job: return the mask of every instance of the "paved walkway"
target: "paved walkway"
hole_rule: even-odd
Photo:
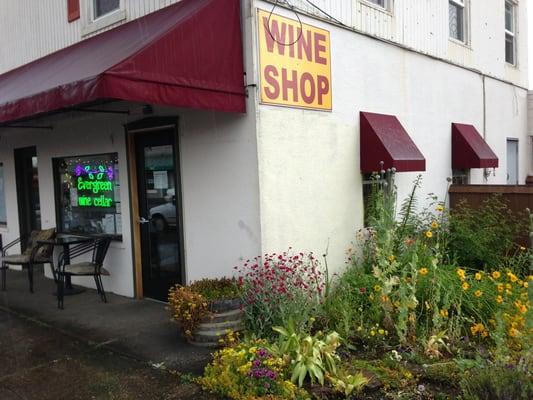
[[[21,315],[49,326],[79,340],[143,361],[155,363],[163,363],[166,367],[189,373],[200,373],[210,358],[210,350],[191,346],[178,336],[176,326],[169,321],[169,315],[163,303],[146,300],[134,300],[108,293],[108,303],[102,303],[95,291],[89,289],[81,294],[65,297],[65,310],[59,310],[54,296],[55,286],[54,281],[43,277],[42,270],[36,269],[35,274],[35,293],[29,293],[26,272],[8,271],[7,278],[7,291],[0,293],[0,310]]]

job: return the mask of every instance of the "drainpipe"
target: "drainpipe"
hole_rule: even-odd
[[[483,138],[486,142],[486,117],[487,119],[486,110],[486,76],[483,74],[481,75],[482,79],[482,88],[483,94],[482,98],[483,102],[483,125],[482,130]],[[483,173],[483,175],[485,183],[487,182],[489,177],[491,173],[490,169],[486,168],[484,168]],[[493,174],[495,177],[495,172],[493,168]]]

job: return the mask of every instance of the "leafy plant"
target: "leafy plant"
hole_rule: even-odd
[[[293,323],[289,321],[288,328],[278,327],[273,328],[280,336],[277,344],[271,347],[273,353],[279,356],[283,356],[290,361],[292,370],[291,379],[293,383],[298,383],[299,387],[303,385],[305,378],[309,377],[312,383],[317,382],[324,386],[324,377],[326,373],[336,377],[337,371],[336,363],[339,359],[336,350],[340,344],[340,337],[335,331],[325,335],[320,332],[313,336],[297,331]]]
[[[501,196],[493,195],[482,203],[480,207],[474,208],[464,201],[460,202],[450,213],[450,230],[452,234],[450,242],[450,251],[456,258],[459,265],[479,269],[500,268],[507,258],[514,253],[515,243],[518,238],[526,236],[528,231],[528,222],[525,214],[516,213],[511,210],[508,204]]]
[[[205,297],[188,287],[177,285],[169,289],[168,302],[168,308],[171,314],[171,319],[175,321],[179,324],[180,329],[184,336],[190,339],[193,337],[193,333],[195,329],[202,320],[210,314],[209,311],[207,299]]]
[[[237,400],[262,399],[277,400],[287,399],[292,400],[309,398],[304,390],[298,388],[286,378],[287,363],[282,357],[273,355],[265,346],[266,342],[262,340],[245,340],[233,346],[225,348],[214,353],[212,362],[206,367],[203,375],[198,381],[205,390]]]
[[[313,254],[284,252],[280,254],[274,253],[248,260],[240,267],[235,267],[240,276],[239,280],[242,290],[242,300],[244,308],[244,323],[249,332],[259,337],[269,338],[273,336],[272,326],[285,326],[291,318],[298,329],[305,329],[310,318],[317,310],[326,288],[326,278],[320,267],[319,262]]]
[[[519,370],[511,366],[507,367],[487,366],[484,368],[478,368],[471,370],[461,381],[460,385],[463,392],[463,399],[468,400],[524,400],[533,398],[533,377],[525,372]]]
[[[194,291],[202,295],[207,301],[224,300],[231,300],[240,298],[241,292],[238,283],[236,279],[224,278],[219,278],[217,279],[203,279],[194,282],[189,286],[190,290]]]

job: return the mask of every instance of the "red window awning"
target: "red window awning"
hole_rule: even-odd
[[[452,123],[452,169],[458,169],[481,168],[493,168],[498,167],[498,159],[496,155],[478,132],[474,126],[466,124]]]
[[[115,99],[171,106],[234,112],[245,112],[242,45],[239,0],[184,0],[176,4],[83,41],[18,68],[0,76],[0,123],[19,120],[81,104],[107,99]]]
[[[394,167],[398,172],[417,171],[425,171],[425,158],[414,143],[397,118],[392,115],[379,114],[366,112],[360,112],[360,158],[361,172],[366,173],[376,172],[382,169],[386,169]]]

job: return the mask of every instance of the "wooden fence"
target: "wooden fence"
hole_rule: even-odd
[[[506,201],[513,212],[523,212],[527,208],[533,212],[533,185],[451,185],[449,189],[450,207],[453,209],[461,200],[466,200],[471,207],[475,208],[480,206],[482,202],[488,199],[491,195],[498,194]],[[522,245],[530,245],[529,237],[523,237],[517,240]]]

